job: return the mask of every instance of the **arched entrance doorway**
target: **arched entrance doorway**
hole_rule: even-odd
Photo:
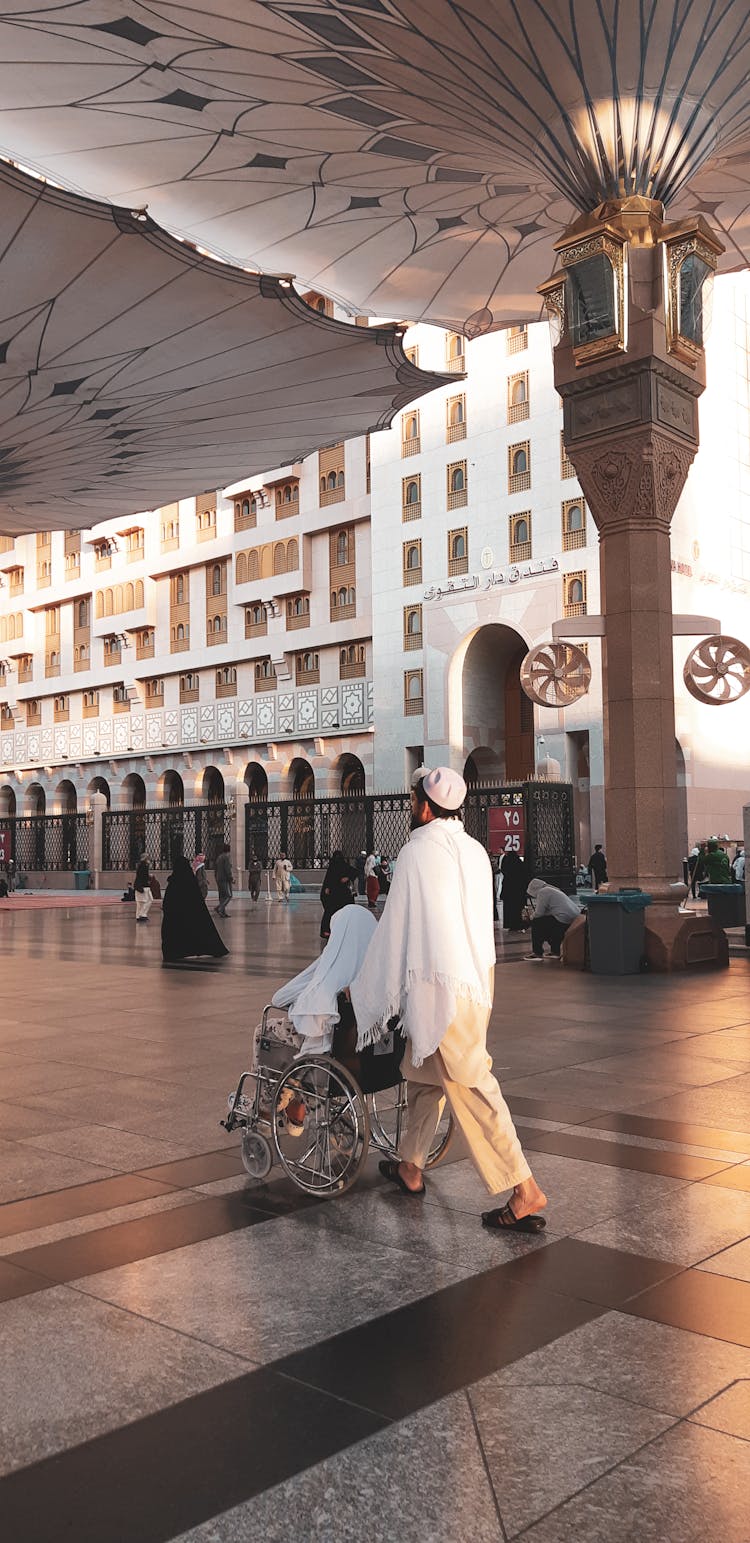
[[[225,802],[225,788],[224,779],[220,771],[215,766],[209,766],[204,769],[201,788],[201,797],[203,802],[216,804]]]
[[[34,824],[24,832],[24,850],[15,852],[18,869],[24,868],[39,871],[44,869],[45,863],[46,841],[45,823],[42,817],[46,814],[46,793],[39,783],[32,782],[26,790],[24,801],[24,815],[35,817]]]
[[[88,794],[100,793],[105,797],[108,809],[110,807],[111,801],[111,793],[109,783],[102,776],[95,776],[89,783],[87,789]]]
[[[172,806],[183,806],[185,801],[183,780],[179,773],[173,769],[168,769],[162,774],[157,787],[157,796],[160,803]]]
[[[249,799],[246,809],[246,854],[254,853],[265,867],[268,861],[269,845],[268,781],[265,769],[257,762],[247,764],[244,775],[244,780],[249,792]]]
[[[16,813],[16,795],[14,789],[7,785],[5,785],[0,788],[0,817],[15,817]]]
[[[75,813],[77,809],[77,795],[75,787],[70,779],[63,779],[56,788],[54,796],[55,812]]]
[[[309,761],[303,758],[295,758],[291,763],[289,777],[293,802],[298,806],[289,810],[288,831],[289,856],[294,867],[311,868],[315,860],[314,820],[315,776]]]
[[[463,775],[468,787],[484,784],[492,784],[502,780],[502,770],[497,754],[487,747],[483,746],[478,746],[468,755],[464,766]]]
[[[146,818],[143,812],[146,804],[146,790],[144,780],[140,774],[133,772],[124,777],[121,789],[121,802],[124,809],[131,811],[128,823],[129,864],[135,868],[146,851]]]
[[[534,729],[533,706],[520,685],[520,665],[527,650],[524,641],[514,629],[503,624],[492,623],[480,628],[470,641],[464,653],[461,676],[462,726],[464,755],[474,761],[468,768],[482,781],[518,782],[532,776],[534,769]]]
[[[365,772],[361,760],[353,754],[347,753],[340,757],[337,768],[340,775],[340,793],[345,796],[365,794]]]
[[[137,773],[130,773],[124,778],[121,789],[122,795],[122,802],[124,807],[139,808],[146,807],[146,791],[144,779]]]
[[[250,800],[254,802],[266,801],[268,797],[268,781],[266,773],[261,764],[256,762],[247,765],[244,775],[244,780],[248,788]]]

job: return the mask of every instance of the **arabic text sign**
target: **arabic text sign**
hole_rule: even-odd
[[[10,832],[6,830],[0,830],[0,864],[5,864],[10,856]]]
[[[443,583],[424,590],[423,599],[427,602],[467,591],[472,591],[482,588],[489,590],[496,586],[513,585],[522,580],[540,576],[557,571],[559,566],[557,558],[552,557],[517,565],[513,564],[505,569],[492,571],[484,577],[474,574],[447,580]]]
[[[488,847],[491,854],[501,856],[513,851],[523,858],[525,851],[525,814],[522,805],[517,807],[489,808],[487,814]]]

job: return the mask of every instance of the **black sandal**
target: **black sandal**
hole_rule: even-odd
[[[419,1197],[424,1195],[426,1187],[423,1181],[421,1188],[417,1190],[410,1189],[406,1184],[398,1171],[399,1165],[395,1160],[381,1160],[378,1165],[379,1172],[384,1178],[398,1186],[402,1193],[411,1198]]]
[[[490,1230],[502,1231],[509,1230],[526,1233],[540,1233],[546,1226],[546,1219],[539,1215],[528,1215],[521,1218],[516,1217],[509,1202],[502,1207],[481,1214],[482,1225]]]

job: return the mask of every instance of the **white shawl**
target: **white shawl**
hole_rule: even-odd
[[[491,975],[495,962],[491,864],[483,847],[466,833],[459,820],[434,820],[414,831],[398,857],[385,910],[360,971],[350,988],[358,1029],[358,1048],[379,1039],[389,1019],[398,1013],[410,1042],[413,1065],[418,1066],[437,1049],[455,1015],[458,996],[491,1008]]]
[[[327,1054],[331,1048],[334,1028],[339,1020],[337,995],[350,986],[364,959],[377,923],[368,911],[356,905],[347,905],[333,915],[329,940],[321,955],[299,974],[277,990],[272,999],[273,1006],[286,1008],[295,1030],[304,1040],[300,1054]]]

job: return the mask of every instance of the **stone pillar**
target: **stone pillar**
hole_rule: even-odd
[[[747,855],[750,851],[750,804],[743,806],[743,825],[744,849],[746,854],[745,877],[745,905],[746,909],[745,938],[746,945],[750,948],[750,867],[747,860]]]
[[[232,847],[232,863],[237,879],[238,887],[244,890],[247,886],[247,875],[245,867],[245,838],[246,810],[249,800],[249,790],[245,781],[240,781],[235,786],[233,796],[235,815],[232,825],[231,837]]]
[[[90,833],[90,867],[92,874],[93,889],[101,888],[101,878],[103,866],[103,825],[102,816],[107,810],[107,800],[102,793],[96,792],[88,796],[88,806],[93,816],[93,823]]]
[[[652,422],[638,431],[608,432],[606,445],[567,445],[600,535],[601,605],[607,623],[603,644],[603,685],[606,845],[610,881],[614,887],[634,885],[650,892],[656,901],[677,903],[685,890],[673,888],[682,878],[676,765],[670,523],[697,446],[677,442]]]

